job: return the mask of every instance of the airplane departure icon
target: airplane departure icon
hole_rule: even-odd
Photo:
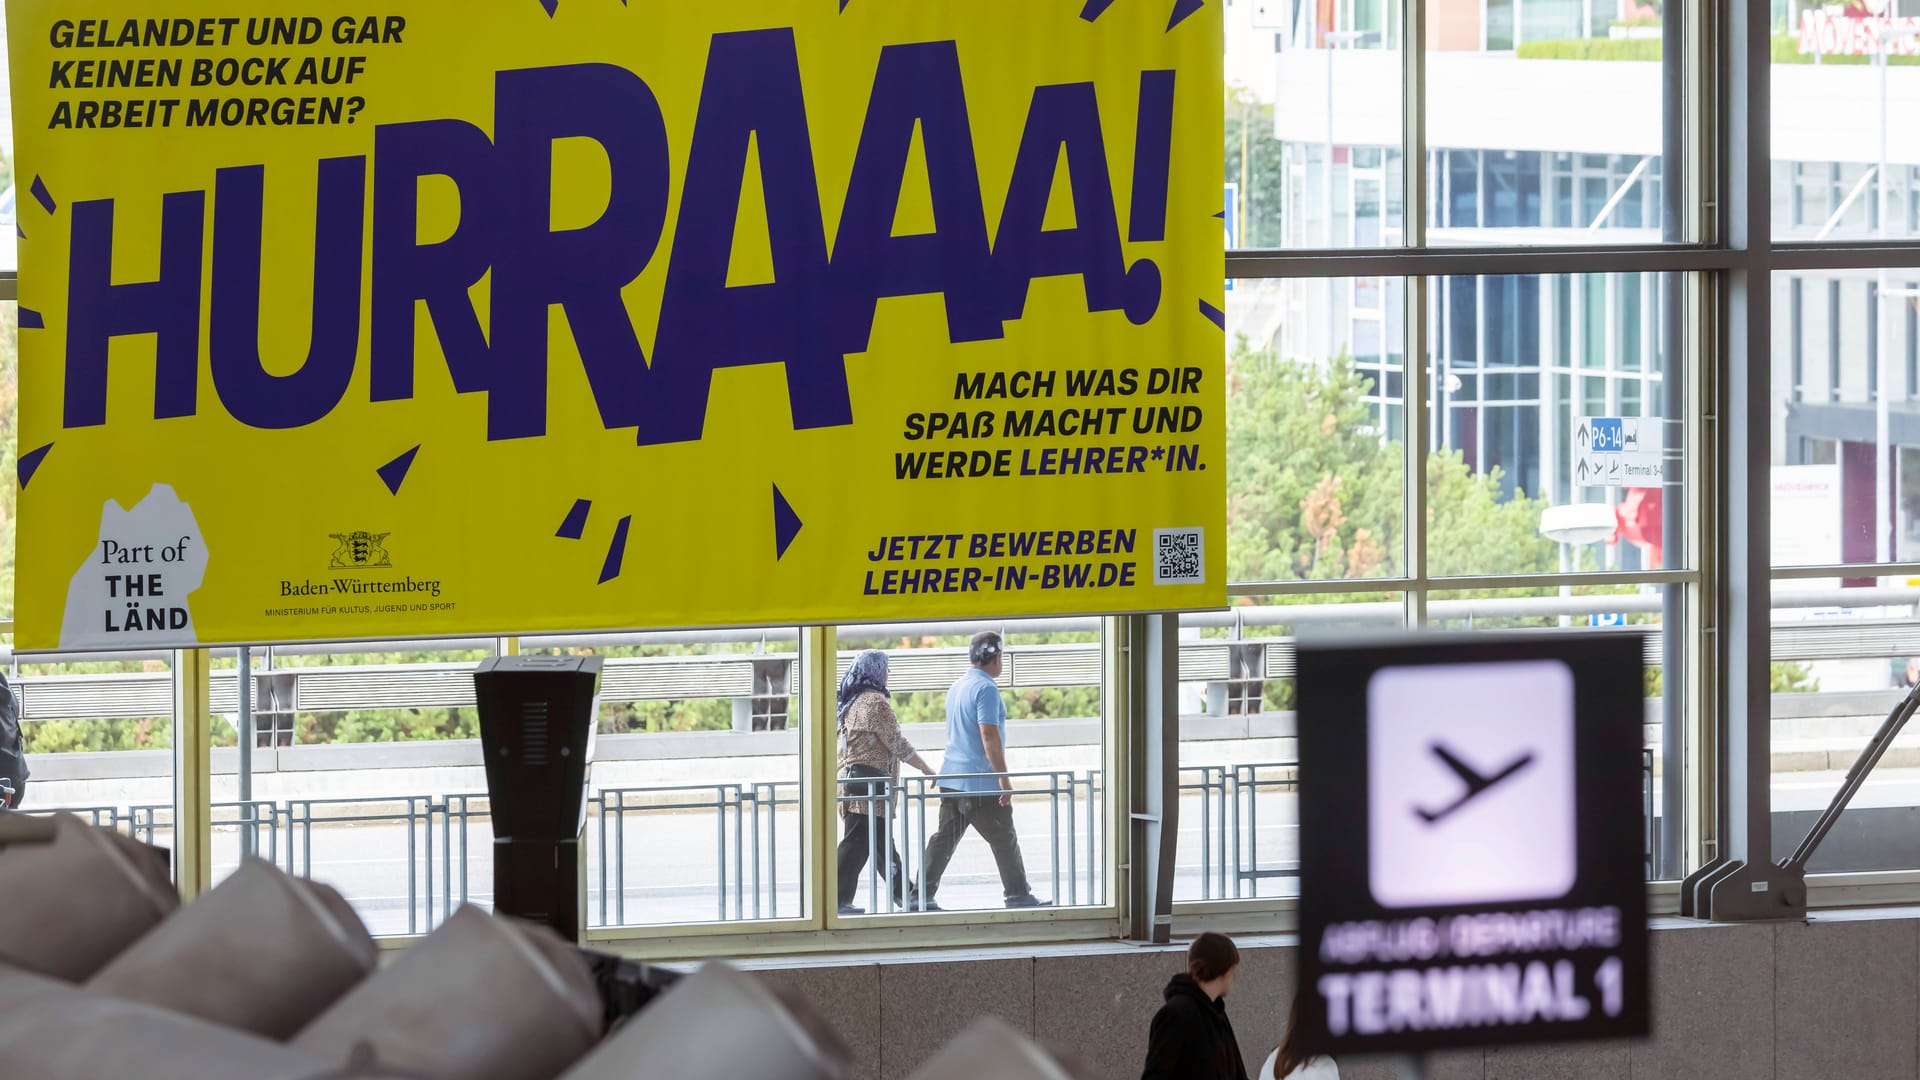
[[[1534,755],[1530,752],[1522,754],[1492,776],[1484,776],[1452,753],[1439,742],[1430,744],[1430,750],[1464,782],[1467,790],[1458,800],[1438,810],[1414,807],[1416,815],[1431,826],[1452,814],[1489,789],[1518,772],[1534,761]]]

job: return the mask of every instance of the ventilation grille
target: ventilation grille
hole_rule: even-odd
[[[549,764],[549,715],[547,703],[543,701],[522,703],[522,763],[529,767],[542,767]]]

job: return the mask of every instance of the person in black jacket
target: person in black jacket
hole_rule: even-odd
[[[17,808],[22,804],[30,771],[26,762],[23,733],[21,729],[18,702],[4,675],[0,673],[0,780],[6,780],[13,791],[10,797],[4,789],[0,789],[0,808]]]
[[[1164,991],[1165,1003],[1152,1020],[1143,1080],[1247,1080],[1247,1073],[1223,1002],[1238,972],[1239,952],[1230,938],[1210,931],[1197,937],[1188,950],[1186,973],[1173,976]]]

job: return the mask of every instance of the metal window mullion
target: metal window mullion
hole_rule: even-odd
[[[833,833],[838,821],[837,757],[832,739],[835,711],[837,631],[834,626],[801,628],[799,635],[800,707],[802,730],[802,777],[812,783],[803,785],[801,805],[805,843],[802,854],[801,891],[808,926],[813,929],[834,928],[838,924],[836,845]],[[815,797],[804,797],[809,785]]]
[[[1417,258],[1406,265],[1413,272],[1403,273],[1403,294],[1404,506],[1404,563],[1408,586],[1404,594],[1404,624],[1409,628],[1423,627],[1426,622],[1427,530],[1426,513],[1428,494],[1425,477],[1428,452],[1431,379],[1429,373],[1427,277],[1417,269],[1425,262]],[[1427,174],[1429,165],[1425,115],[1426,9],[1424,0],[1403,0],[1401,56],[1403,169],[1403,237],[1410,247],[1424,251],[1428,243]]]
[[[1743,253],[1721,247],[1699,244],[1675,244],[1457,248],[1427,248],[1413,242],[1417,231],[1410,227],[1403,233],[1403,246],[1373,249],[1237,250],[1227,253],[1227,276],[1240,279],[1291,278],[1442,276],[1478,276],[1723,270],[1741,263]],[[1408,154],[1402,163],[1416,168],[1403,169],[1403,190],[1410,191],[1412,181],[1425,182],[1427,158]],[[1837,266],[1870,269],[1881,265],[1822,251],[1809,255],[1835,260]],[[1428,225],[1424,195],[1416,212],[1406,215],[1423,238]],[[1920,266],[1920,247],[1902,257],[1891,256],[1887,265]],[[1409,172],[1418,174],[1411,181],[1404,175]]]
[[[1643,402],[1649,400],[1654,356],[1662,355],[1663,417],[1678,421],[1684,455],[1677,467],[1681,472],[1682,511],[1663,520],[1664,561],[1698,569],[1697,529],[1703,443],[1695,421],[1709,398],[1693,393],[1703,356],[1692,347],[1697,338],[1687,327],[1698,325],[1700,308],[1688,306],[1690,279],[1675,273],[1643,277],[1642,311],[1659,313],[1658,330],[1644,329],[1642,345]],[[1696,585],[1676,585],[1664,590],[1662,616],[1661,810],[1654,875],[1663,879],[1682,876],[1692,861],[1685,856],[1688,835],[1694,833],[1686,787],[1687,735],[1695,718],[1703,639],[1692,631],[1699,624],[1701,591]],[[1703,175],[1698,157],[1690,152],[1703,129],[1700,35],[1696,32],[1705,4],[1670,4],[1663,7],[1662,101],[1663,121],[1659,208],[1663,242],[1698,239]],[[1672,377],[1677,364],[1684,376]]]
[[[1352,594],[1371,594],[1386,591],[1398,591],[1412,585],[1411,579],[1406,577],[1382,577],[1315,580],[1233,583],[1228,586],[1229,597],[1302,596]]]
[[[1416,629],[1427,625],[1428,552],[1426,463],[1429,451],[1429,400],[1431,385],[1426,335],[1428,278],[1407,278],[1404,290],[1406,347],[1404,380],[1409,401],[1415,406],[1407,408],[1404,450],[1405,559],[1408,567],[1404,622],[1407,628]]]
[[[206,649],[186,649],[173,652],[173,758],[174,774],[173,823],[173,852],[175,883],[183,900],[190,900],[212,888],[210,736],[210,657]]]
[[[1715,403],[1717,418],[1716,475],[1722,483],[1714,502],[1716,675],[1723,685],[1718,715],[1725,721],[1720,853],[1727,861],[1709,864],[1683,883],[1682,913],[1726,921],[1793,917],[1805,910],[1804,886],[1773,863],[1771,805],[1771,695],[1770,458],[1772,398],[1771,329],[1771,275],[1776,270],[1771,230],[1771,10],[1769,0],[1735,0],[1724,6],[1719,91],[1724,122],[1717,141],[1727,182],[1721,207],[1728,244],[1742,257],[1724,276],[1723,325]]]
[[[1674,570],[1635,570],[1577,573],[1551,573],[1495,575],[1430,576],[1423,582],[1434,591],[1458,591],[1499,589],[1554,588],[1563,585],[1578,587],[1595,587],[1625,585],[1644,585],[1690,584],[1697,579],[1697,573],[1691,570],[1678,569]]]
[[[1846,578],[1855,577],[1920,576],[1920,562],[1910,561],[1885,562],[1827,564],[1796,566],[1781,566],[1771,568],[1771,577],[1777,580],[1840,577]],[[1920,589],[1915,594],[1920,597]]]
[[[1812,270],[1870,270],[1920,267],[1920,243],[1888,241],[1879,243],[1839,244],[1790,243],[1773,248],[1771,254],[1771,267],[1777,271]]]

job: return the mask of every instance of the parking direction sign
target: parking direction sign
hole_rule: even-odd
[[[1576,423],[1571,436],[1570,477],[1575,486],[1658,487],[1664,480],[1664,441],[1665,421],[1658,418],[1626,417],[1582,417]]]
[[[1544,633],[1517,635],[1402,635],[1300,645],[1298,660],[1298,718],[1300,777],[1300,1030],[1307,1052],[1340,1055],[1635,1036],[1649,1029],[1640,734],[1643,643],[1638,634]]]

